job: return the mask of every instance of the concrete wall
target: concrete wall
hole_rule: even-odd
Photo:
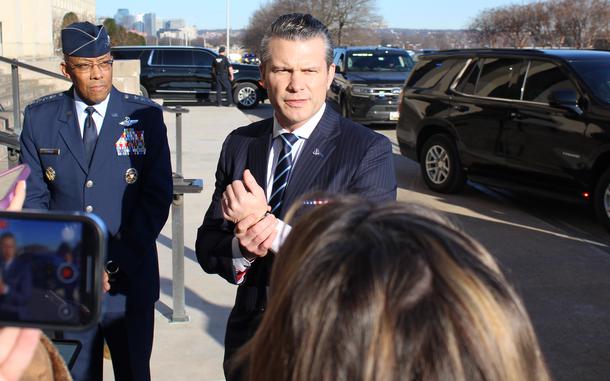
[[[2,24],[2,43],[0,49],[0,55],[11,58],[36,57],[49,56],[53,54],[52,15],[51,0],[3,0],[0,15],[0,21]]]
[[[113,66],[113,85],[119,90],[123,92],[140,95],[140,60],[115,60]]]
[[[81,20],[95,21],[95,6],[96,0],[1,0],[0,18],[2,38],[0,45],[0,55],[10,58],[27,59],[49,57],[57,53],[59,30],[64,15],[68,12],[75,12]]]

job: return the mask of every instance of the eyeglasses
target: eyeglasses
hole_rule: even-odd
[[[71,67],[76,71],[84,73],[89,72],[96,66],[102,71],[106,71],[110,69],[112,67],[113,61],[112,59],[111,59],[99,62],[93,62],[74,64],[70,64]]]

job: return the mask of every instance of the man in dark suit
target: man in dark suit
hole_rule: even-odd
[[[215,58],[212,64],[212,71],[215,78],[216,86],[216,96],[217,106],[222,106],[222,97],[221,93],[223,89],[226,93],[228,102],[227,106],[234,106],[233,99],[231,82],[234,80],[234,73],[232,65],[226,55],[226,50],[224,46],[219,47],[219,56]]]
[[[31,298],[32,286],[32,275],[30,265],[28,261],[17,255],[17,243],[14,235],[9,232],[5,232],[0,237],[0,318],[15,321],[23,320],[28,318],[27,309],[27,305]]]
[[[112,61],[109,38],[103,27],[84,22],[73,24],[62,30],[64,61],[62,71],[73,83],[73,87],[66,92],[39,99],[26,108],[21,143],[22,161],[30,166],[32,171],[27,182],[26,208],[88,212],[97,214],[106,224],[109,236],[105,278],[109,281],[105,285],[101,320],[97,326],[82,333],[66,333],[65,337],[82,341],[83,348],[72,370],[75,380],[102,380],[103,338],[111,351],[115,380],[150,380],[149,363],[153,340],[154,304],[159,296],[159,275],[156,245],[156,239],[167,218],[172,198],[172,178],[168,142],[161,108],[148,99],[120,92],[112,86]]]
[[[268,281],[274,256],[290,228],[282,220],[290,205],[301,196],[312,191],[359,194],[375,201],[388,201],[396,199],[396,181],[393,167],[391,143],[386,137],[341,117],[325,104],[326,93],[334,77],[332,41],[325,26],[311,15],[290,14],[279,17],[269,28],[262,41],[262,55],[261,76],[274,109],[274,117],[233,131],[224,142],[216,173],[215,193],[197,236],[196,250],[199,263],[206,272],[218,274],[230,282],[239,285],[235,305],[229,318],[225,339],[225,374],[229,374],[229,359],[255,332],[266,305]]]

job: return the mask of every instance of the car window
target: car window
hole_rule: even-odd
[[[471,64],[459,85],[456,88],[457,91],[467,94],[475,94],[476,85],[480,75],[482,60],[476,60]]]
[[[483,62],[480,74],[476,84],[474,94],[478,96],[520,100],[521,96],[521,85],[523,81],[524,64],[524,60],[520,59],[506,58],[486,58]]]
[[[193,66],[193,60],[192,51],[188,50],[159,50],[155,52],[153,60],[153,64],[158,65],[170,65],[189,66]]]
[[[341,67],[341,65],[344,59],[344,53],[338,53],[335,57],[334,62],[333,62],[337,67]]]
[[[438,83],[456,63],[464,60],[443,58],[429,61],[422,61],[417,65],[415,66],[414,70],[407,83],[407,86],[419,88],[432,88],[438,84]]]
[[[193,54],[194,65],[197,66],[211,66],[212,64],[213,58],[211,54],[204,52],[198,51],[194,51]]]
[[[605,59],[601,59],[582,61],[577,61],[571,62],[571,66],[578,72],[580,76],[591,89],[596,97],[606,103],[610,103],[610,58]]]
[[[153,57],[152,58],[151,64],[154,65],[161,65],[163,64],[162,60],[163,62],[163,51],[159,50],[154,50],[152,53]]]
[[[524,88],[523,100],[544,103],[548,103],[548,97],[553,91],[569,89],[578,92],[575,86],[572,82],[559,66],[551,62],[539,60],[531,60]]]
[[[389,53],[385,51],[373,52],[355,52],[348,55],[347,66],[348,71],[360,72],[390,71],[395,72],[406,72],[411,70],[413,66],[413,61],[407,53],[401,54]]]
[[[118,50],[114,51],[113,49],[112,53],[113,59],[126,60],[132,59],[136,60],[140,59],[140,55],[142,52],[142,50]]]

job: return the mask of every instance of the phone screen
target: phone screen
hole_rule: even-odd
[[[102,228],[90,218],[80,214],[70,215],[62,215],[49,213],[22,213],[0,212],[0,321],[20,325],[47,328],[51,327],[64,329],[84,327],[96,320],[99,309],[99,295],[101,267],[105,239]]]

